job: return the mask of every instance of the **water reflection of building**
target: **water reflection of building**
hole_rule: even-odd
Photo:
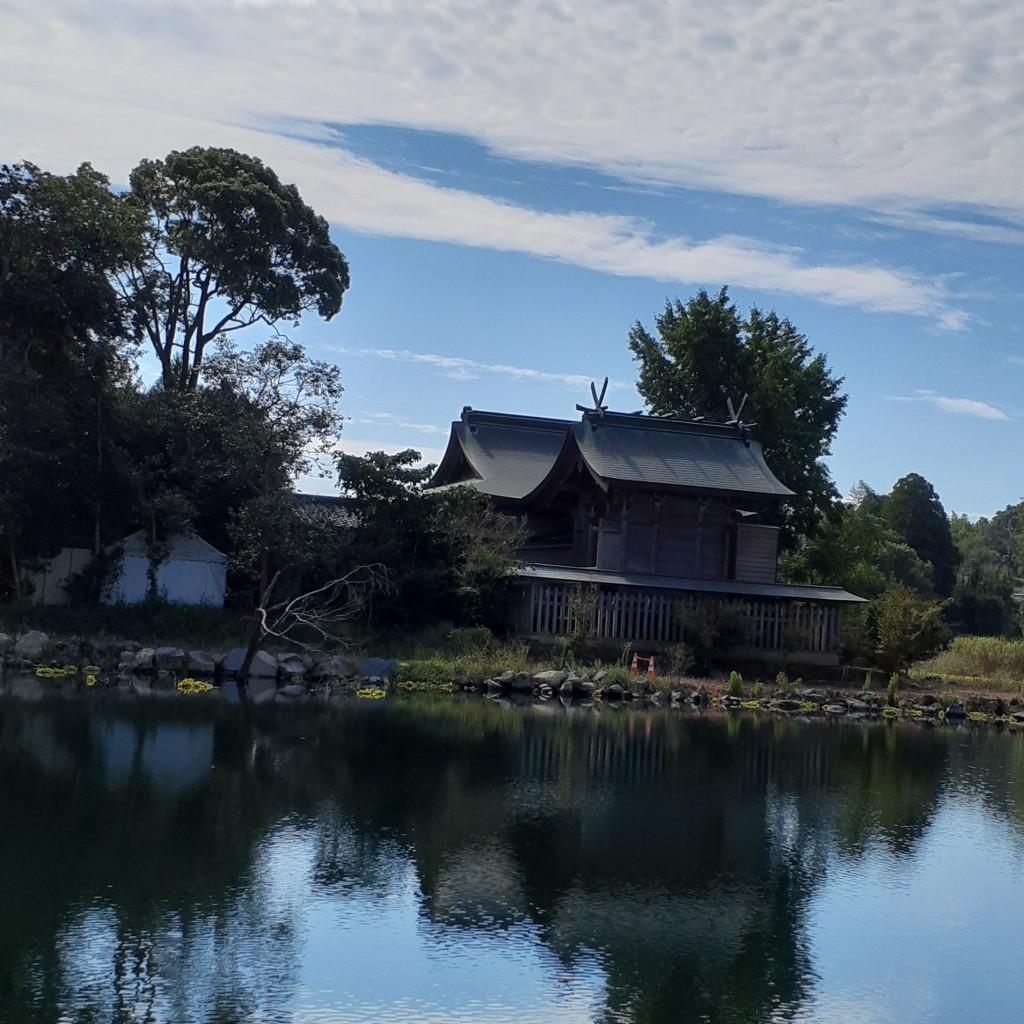
[[[159,791],[168,795],[174,795],[196,787],[205,779],[212,765],[214,742],[214,727],[209,723],[202,724],[162,722],[150,729],[142,729],[132,722],[114,718],[101,718],[92,723],[92,735],[101,753],[105,781],[110,785],[122,785],[138,772]]]

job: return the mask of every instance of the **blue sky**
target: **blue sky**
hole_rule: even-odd
[[[841,492],[861,478],[880,491],[909,471],[928,478],[949,510],[984,516],[1024,496],[1022,270],[1024,246],[1024,8],[1007,0],[905,0],[896,11],[883,0],[575,0],[152,0],[6,1],[0,49],[0,161],[29,160],[63,173],[87,159],[120,183],[139,159],[198,144],[234,147],[261,157],[325,216],[351,265],[353,282],[341,314],[328,324],[306,319],[294,335],[315,356],[338,362],[346,385],[344,449],[416,448],[436,460],[461,406],[568,417],[606,374],[613,409],[640,409],[626,337],[636,319],[650,326],[667,299],[728,285],[737,306],[773,309],[791,320],[846,381],[849,403],[829,464]]]

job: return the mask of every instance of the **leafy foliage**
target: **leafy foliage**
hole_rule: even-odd
[[[29,163],[0,167],[0,537],[9,587],[17,591],[21,563],[52,555],[71,534],[83,539],[101,535],[105,496],[118,489],[116,439],[120,418],[120,393],[131,378],[123,342],[125,316],[109,277],[122,265],[131,246],[131,225],[109,190],[109,181],[86,164],[67,177],[52,175]]]
[[[261,323],[272,327],[282,321],[293,322],[305,311],[314,310],[326,320],[337,314],[349,282],[348,264],[329,236],[327,222],[302,201],[296,186],[283,184],[272,170],[256,158],[227,149],[197,147],[181,152],[172,152],[164,160],[144,160],[132,171],[124,205],[141,226],[139,244],[129,265],[116,276],[139,336],[148,339],[160,363],[165,387],[185,392],[197,389],[206,346],[222,336]]]
[[[902,584],[922,596],[932,596],[932,568],[883,519],[880,511],[884,500],[864,485],[859,485],[850,502],[834,502],[814,535],[785,560],[783,571],[790,581],[840,586],[859,596],[871,599],[878,597],[893,583]]]
[[[888,673],[906,670],[912,664],[935,653],[948,638],[948,629],[942,619],[943,603],[924,599],[898,583],[886,591],[876,603],[874,610],[874,628],[876,639],[875,655],[879,665]]]
[[[715,298],[703,290],[685,304],[678,300],[668,303],[656,320],[657,338],[638,322],[629,333],[629,347],[640,366],[637,387],[651,413],[686,418],[699,415],[711,420],[725,420],[728,397],[737,402],[746,394],[745,419],[756,424],[756,434],[771,470],[795,493],[777,515],[790,545],[800,536],[810,535],[836,495],[823,458],[828,454],[847,400],[841,392],[843,379],[832,376],[824,356],[814,353],[806,338],[787,320],[754,308],[742,319],[723,288]]]
[[[941,598],[950,596],[954,585],[959,556],[951,534],[949,521],[937,494],[931,484],[917,473],[910,473],[897,481],[882,503],[881,518],[924,561],[931,565],[935,591]]]
[[[485,496],[465,486],[436,491],[424,490],[432,468],[419,466],[419,453],[411,449],[392,455],[374,451],[363,457],[341,454],[337,464],[340,486],[351,499],[359,523],[345,537],[344,557],[353,565],[372,560],[384,566],[393,589],[385,596],[375,599],[369,613],[374,625],[385,628],[400,623],[410,627],[438,620],[465,623],[496,623],[502,620],[505,584],[515,563],[515,553],[523,539],[523,527],[515,520],[496,511]]]

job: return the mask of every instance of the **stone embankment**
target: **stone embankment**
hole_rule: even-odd
[[[0,657],[8,668],[71,685],[127,689],[139,694],[168,692],[193,693],[222,691],[228,694],[237,694],[234,680],[246,654],[242,647],[223,653],[164,646],[150,648],[132,640],[98,643],[76,638],[56,642],[37,630],[15,638],[0,632]],[[394,672],[395,662],[377,658],[351,659],[337,655],[311,655],[302,651],[274,654],[258,650],[249,668],[249,691],[254,704],[272,700],[290,702],[318,694],[326,696],[381,687]]]
[[[905,690],[890,701],[886,693],[837,689],[825,685],[806,687],[748,687],[749,696],[729,694],[720,680],[682,680],[668,687],[617,670],[582,673],[551,669],[537,672],[509,671],[481,680],[461,684],[460,688],[492,698],[587,703],[768,712],[783,715],[989,722],[1024,728],[1024,702],[1019,698],[962,693]],[[9,669],[55,682],[63,688],[90,687],[115,688],[137,694],[206,693],[238,698],[234,680],[246,653],[240,647],[224,654],[173,647],[147,647],[132,641],[96,643],[76,638],[53,642],[43,632],[31,631],[15,638],[0,632],[0,658]],[[442,685],[401,681],[400,663],[391,660],[293,652],[274,654],[259,650],[249,669],[249,695],[254,703],[290,703],[316,697],[349,696],[383,698],[394,689],[453,691],[453,682]]]
[[[640,675],[620,682],[621,674],[598,673],[591,675],[549,670],[540,673],[510,672],[486,680],[475,688],[491,697],[521,695],[546,700],[556,697],[573,700],[683,708],[761,711],[787,715],[899,719],[930,721],[986,721],[1024,728],[1024,704],[1019,697],[1005,698],[970,694],[939,694],[917,691],[897,695],[891,705],[887,694],[868,690],[851,691],[829,687],[776,687],[767,692],[761,686],[757,696],[729,695],[718,681],[691,680],[667,689],[657,687]]]

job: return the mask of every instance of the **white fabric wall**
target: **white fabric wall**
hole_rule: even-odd
[[[86,548],[74,548],[66,547],[46,565],[42,572],[33,575],[32,579],[34,586],[33,600],[36,604],[51,605],[60,605],[67,601],[66,585],[70,578],[82,572],[92,561],[92,552]]]
[[[167,560],[160,564],[157,573],[157,590],[161,598],[173,603],[223,607],[226,586],[226,557],[196,535],[176,538]],[[124,553],[120,577],[108,585],[104,597],[106,603],[136,604],[147,600],[149,560],[145,555],[144,536],[140,533],[126,538],[122,545]]]

